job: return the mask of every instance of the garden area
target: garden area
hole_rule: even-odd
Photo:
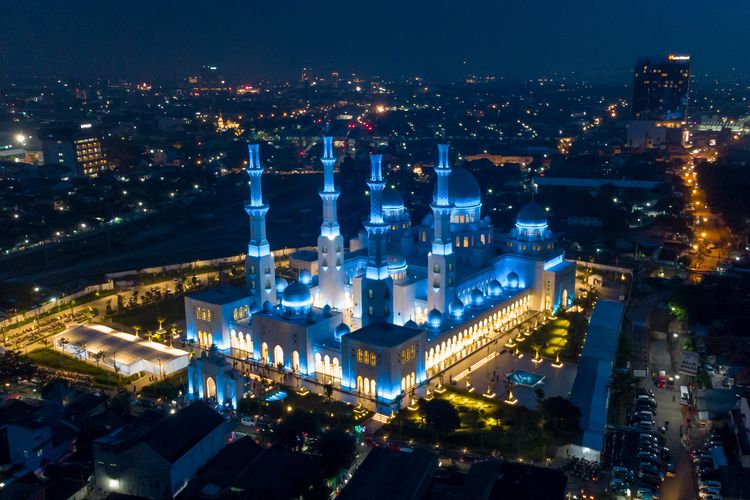
[[[52,370],[57,370],[74,373],[86,377],[90,377],[96,386],[111,388],[120,386],[129,383],[133,377],[123,377],[115,373],[74,358],[57,352],[49,348],[43,348],[29,352],[28,356],[35,365]]]
[[[519,343],[518,347],[520,351],[535,354],[538,350],[539,356],[555,361],[558,354],[561,360],[576,363],[581,353],[588,326],[588,320],[583,312],[566,312],[558,315],[558,317],[543,324],[530,332],[524,341]]]
[[[187,369],[183,369],[173,373],[169,376],[150,385],[144,387],[139,394],[144,397],[159,400],[177,400],[181,391],[183,395],[187,393]]]
[[[393,420],[384,426],[378,433],[386,440],[392,439],[398,442],[412,442],[419,446],[440,446],[482,454],[491,453],[505,457],[535,461],[542,460],[554,452],[553,448],[577,439],[579,432],[580,411],[565,398],[555,397],[544,399],[542,390],[538,392],[540,411],[534,411],[520,405],[512,405],[453,387],[445,387],[446,391],[429,400],[421,399],[417,409],[406,408],[398,412]]]
[[[325,395],[299,391],[290,387],[283,386],[277,391],[282,391],[287,394],[283,399],[276,401],[265,401],[261,398],[255,397],[246,397],[239,400],[238,405],[239,413],[247,415],[265,414],[273,418],[282,418],[286,415],[297,413],[304,413],[317,415],[322,426],[349,428],[366,420],[374,413],[363,408],[332,399]]]
[[[135,330],[153,334],[159,327],[159,321],[163,320],[164,327],[168,329],[179,322],[185,319],[184,295],[175,295],[153,302],[135,307],[127,308],[108,316],[107,319],[115,323],[133,328]]]

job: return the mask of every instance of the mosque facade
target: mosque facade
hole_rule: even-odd
[[[275,274],[273,255],[266,237],[266,212],[261,189],[262,168],[257,145],[249,145],[250,198],[245,207],[250,220],[251,237],[246,258],[247,288],[243,290],[224,286],[186,296],[186,339],[211,353],[269,365],[355,393],[386,406],[426,381],[445,361],[472,352],[471,347],[490,330],[505,327],[531,311],[555,312],[572,306],[575,292],[575,264],[564,259],[564,251],[556,247],[544,209],[532,201],[520,210],[510,234],[497,234],[488,216],[482,217],[481,186],[468,170],[450,166],[448,145],[439,144],[435,187],[430,214],[414,225],[400,193],[384,186],[381,155],[372,154],[369,180],[370,210],[364,233],[346,248],[339,227],[336,203],[340,193],[334,181],[334,160],[331,137],[323,137],[323,220],[317,243],[316,275],[305,267],[292,282]],[[223,390],[195,362],[189,368],[190,393],[195,397],[214,398],[221,404],[236,404],[237,391],[234,385]]]

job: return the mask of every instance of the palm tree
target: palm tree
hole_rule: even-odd
[[[93,355],[93,357],[96,361],[97,367],[99,367],[99,362],[100,364],[101,359],[105,358],[107,354],[107,352],[103,350],[99,351]]]
[[[138,325],[134,325],[133,328],[134,331],[136,336],[139,336],[139,333],[142,329],[142,327]]]
[[[65,349],[66,347],[70,342],[69,338],[63,337],[59,339],[58,340],[58,344],[63,352],[65,352]]]

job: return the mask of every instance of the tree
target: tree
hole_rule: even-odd
[[[317,414],[301,411],[297,411],[285,418],[281,424],[279,424],[276,430],[276,438],[278,443],[290,449],[299,449],[304,441],[304,435],[317,435],[320,431],[320,420]]]
[[[420,402],[420,413],[428,426],[432,428],[440,435],[446,435],[452,432],[460,426],[460,419],[458,413],[451,403],[446,400],[436,398],[429,401],[422,399]]]
[[[333,385],[329,383],[324,385],[324,391],[328,402],[330,403],[332,399],[333,393]]]
[[[70,342],[69,338],[63,337],[59,339],[58,340],[58,344],[63,352],[65,352],[65,349],[66,347]]]
[[[14,351],[6,351],[0,355],[0,382],[5,383],[9,382],[17,378],[30,378],[35,374],[36,368],[29,358]]]
[[[101,350],[92,355],[96,362],[98,368],[99,365],[101,360],[106,357],[107,353],[106,351],[102,350]]]
[[[581,412],[579,408],[571,403],[568,399],[561,397],[551,397],[541,401],[540,412],[541,416],[544,420],[544,430],[547,436],[551,437],[560,445],[572,442],[576,439],[581,432],[580,424]]]
[[[356,445],[354,436],[340,429],[333,429],[326,432],[321,436],[316,445],[316,451],[321,455],[321,464],[326,477],[332,477],[339,473],[341,469],[350,467],[355,457]]]

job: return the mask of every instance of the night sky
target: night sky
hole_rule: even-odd
[[[625,79],[636,57],[673,51],[693,54],[695,73],[728,74],[733,67],[741,73],[750,74],[750,38],[746,30],[750,22],[750,1],[744,0],[480,0],[318,1],[130,0],[0,0],[3,21],[0,30],[0,72],[7,76],[121,77],[135,79],[177,78],[196,71],[202,64],[217,64],[228,79],[294,78],[305,65],[321,75],[333,70],[383,76],[421,75],[440,80],[472,73],[504,75],[509,78],[523,78],[556,72],[612,73]]]

